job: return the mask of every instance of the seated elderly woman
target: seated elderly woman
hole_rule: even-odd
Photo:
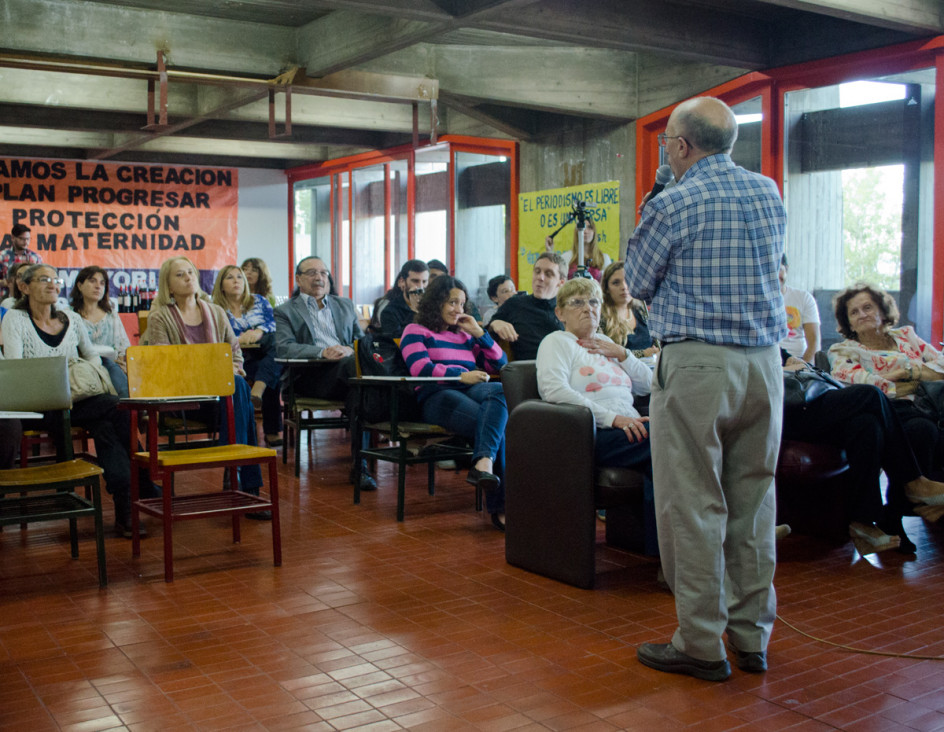
[[[101,362],[93,347],[81,318],[75,312],[58,310],[56,304],[63,281],[52,266],[34,263],[21,271],[26,290],[13,309],[1,321],[5,358],[18,359],[64,356],[71,360],[81,358],[101,367]],[[103,470],[107,489],[114,499],[116,532],[127,538],[131,538],[130,473],[130,421],[127,413],[117,409],[118,396],[103,393],[74,400],[71,415],[72,424],[86,429],[94,439],[97,458]],[[156,495],[150,482],[142,480],[142,495],[148,497]],[[61,422],[52,419],[47,428],[52,432],[61,431]],[[57,434],[57,439],[67,439],[65,435]]]
[[[871,384],[878,387],[889,397],[902,423],[923,474],[933,476],[941,469],[941,433],[935,421],[914,405],[914,392],[921,381],[936,381],[944,379],[944,356],[918,336],[911,327],[893,328],[900,316],[891,295],[861,282],[837,294],[834,299],[834,305],[837,329],[847,339],[832,346],[828,353],[833,376],[843,382],[854,384]],[[906,498],[913,504],[922,504],[941,509],[934,511],[922,511],[921,515],[932,520],[944,513],[944,495],[920,491],[909,491]]]
[[[217,274],[212,293],[212,302],[223,308],[243,350],[244,366],[247,378],[253,382],[250,396],[254,405],[261,406],[265,444],[269,447],[277,447],[283,443],[279,433],[282,429],[280,390],[281,366],[276,362],[275,333],[276,325],[272,306],[263,295],[250,293],[245,270],[233,265],[226,265]]]
[[[157,295],[149,315],[146,338],[149,345],[170,345],[226,342],[231,346],[235,379],[235,391],[233,395],[235,433],[236,443],[256,446],[258,441],[249,385],[244,378],[242,351],[224,309],[210,302],[200,286],[198,270],[187,257],[178,256],[164,261],[159,272]],[[262,481],[260,465],[239,466],[239,490],[258,496]],[[198,413],[204,422],[219,419],[219,440],[224,445],[227,438],[225,410],[221,409],[214,414],[215,405],[207,404]],[[245,514],[248,519],[266,520],[272,517],[269,511]]]
[[[457,434],[473,439],[473,466],[466,480],[483,490],[493,525],[503,531],[504,493],[502,483],[504,467],[504,432],[508,414],[502,384],[489,381],[489,371],[497,373],[507,360],[501,349],[469,312],[468,293],[462,282],[448,275],[439,275],[427,288],[419,304],[415,323],[405,326],[400,345],[401,351],[411,375],[427,377],[458,377],[458,381],[422,384],[416,391],[425,422],[439,425]]]
[[[624,467],[638,469],[645,477],[646,554],[657,555],[650,446],[646,424],[648,418],[641,416],[634,406],[634,395],[647,395],[650,390],[652,371],[625,347],[598,331],[603,296],[599,285],[592,279],[578,278],[566,282],[558,291],[556,313],[566,330],[547,334],[539,346],[536,363],[538,388],[542,398],[547,402],[571,404],[590,408],[596,423],[595,463],[600,467]]]
[[[902,525],[902,515],[907,509],[906,495],[917,496],[944,495],[944,484],[930,480],[921,471],[901,422],[891,403],[875,385],[857,384],[845,388],[828,390],[803,404],[784,404],[783,439],[834,445],[846,451],[849,469],[845,482],[850,537],[861,555],[894,549],[907,554],[915,553],[916,547],[907,536]],[[808,369],[805,362],[781,349],[784,372]],[[887,505],[883,505],[880,479],[883,471],[888,479]],[[935,510],[927,505],[918,508],[918,512]]]

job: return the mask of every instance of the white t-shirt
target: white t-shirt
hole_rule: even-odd
[[[803,326],[807,323],[821,323],[817,306],[813,297],[809,292],[796,289],[786,286],[783,296],[787,314],[788,334],[780,345],[791,355],[801,359],[807,348],[807,342]]]

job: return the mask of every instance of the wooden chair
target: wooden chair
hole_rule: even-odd
[[[281,552],[276,451],[272,449],[236,444],[232,396],[235,391],[232,353],[228,343],[160,346],[132,346],[127,352],[130,399],[121,402],[132,410],[131,431],[133,462],[131,492],[132,511],[133,557],[140,554],[139,522],[141,512],[160,518],[163,525],[165,581],[173,581],[173,552],[172,529],[174,521],[204,518],[219,515],[232,516],[233,543],[240,542],[240,515],[271,509],[274,565],[281,566]],[[156,417],[163,411],[177,411],[197,408],[200,402],[221,399],[227,402],[229,444],[189,449],[159,449]],[[215,467],[230,469],[230,486],[237,486],[237,467],[252,464],[268,464],[270,499],[233,489],[216,492],[174,496],[174,479],[177,472]],[[152,480],[161,480],[163,488],[162,498],[140,499],[137,467],[147,467]],[[145,411],[148,415],[147,451],[135,453],[138,411]]]
[[[78,559],[77,518],[89,516],[94,518],[98,567],[99,585],[104,588],[107,584],[100,484],[101,468],[85,461],[72,459],[72,442],[68,439],[58,449],[58,463],[0,471],[0,526],[57,520],[69,520],[71,556]],[[0,411],[13,413],[56,412],[63,421],[63,435],[71,434],[69,412],[72,404],[66,357],[17,360],[0,360]],[[88,497],[80,497],[74,490],[83,486]]]
[[[287,448],[290,443],[294,450],[294,475],[299,478],[300,468],[301,435],[303,431],[309,433],[309,442],[311,430],[326,429],[349,429],[350,423],[348,416],[340,412],[346,407],[345,402],[297,395],[294,388],[297,370],[316,368],[326,362],[322,359],[275,359],[284,369],[283,396],[283,407],[284,439],[282,455],[282,463],[287,464]]]

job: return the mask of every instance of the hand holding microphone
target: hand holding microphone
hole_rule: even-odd
[[[637,214],[641,215],[646,204],[654,197],[660,193],[667,187],[671,187],[675,184],[673,172],[668,164],[664,164],[657,169],[655,178],[655,182],[651,191],[642,200],[637,209]]]

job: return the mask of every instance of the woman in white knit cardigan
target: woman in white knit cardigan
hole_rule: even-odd
[[[55,306],[63,282],[53,267],[41,263],[29,266],[22,277],[28,291],[2,320],[2,330],[5,358],[21,359],[64,356],[70,359],[81,358],[100,364],[80,316],[70,311],[57,310]],[[104,394],[89,397],[73,403],[71,421],[73,425],[85,428],[94,439],[97,459],[104,472],[107,490],[113,497],[115,509],[115,526],[119,534],[130,538],[130,446],[129,442],[130,422],[127,413],[117,409],[118,396]],[[153,495],[150,481],[142,480],[142,495]],[[50,419],[47,428],[54,432],[62,425]],[[61,440],[69,437],[57,435]]]

